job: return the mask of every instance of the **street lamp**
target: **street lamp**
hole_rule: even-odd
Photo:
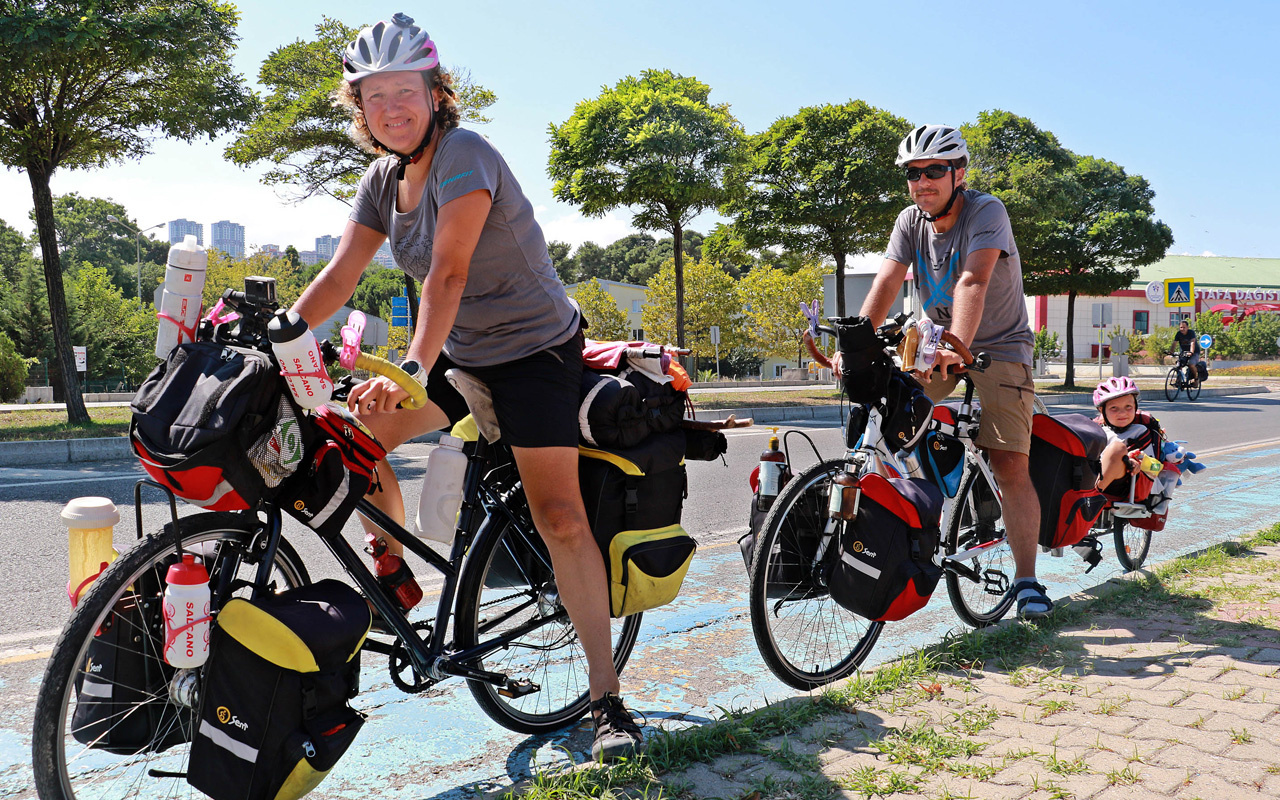
[[[161,222],[143,229],[138,229],[113,215],[106,215],[107,220],[119,224],[132,232],[136,235],[136,257],[135,261],[137,268],[137,290],[140,307],[143,303],[143,299],[141,291],[141,274],[140,245],[143,232],[161,227],[166,223]]]

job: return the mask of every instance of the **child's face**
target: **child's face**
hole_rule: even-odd
[[[1104,406],[1104,413],[1107,421],[1112,425],[1118,428],[1124,428],[1133,422],[1136,414],[1136,398],[1132,395],[1125,395],[1107,401]]]

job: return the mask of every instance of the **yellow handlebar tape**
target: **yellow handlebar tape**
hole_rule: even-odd
[[[425,388],[405,372],[401,368],[385,359],[366,353],[362,353],[357,356],[355,364],[356,369],[363,369],[389,378],[409,393],[409,397],[401,402],[402,406],[411,410],[422,408],[427,400],[427,394]]]

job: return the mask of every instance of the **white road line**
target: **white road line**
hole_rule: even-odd
[[[145,479],[147,477],[142,473],[135,474],[107,475],[85,478],[35,481],[22,483],[6,483],[0,484],[0,488],[15,488],[19,487],[92,482],[98,482],[110,480],[121,480],[128,479],[136,481]]]
[[[13,634],[0,635],[0,645],[9,644],[31,640],[53,638],[61,634],[62,628],[39,631],[30,631],[21,633]]]

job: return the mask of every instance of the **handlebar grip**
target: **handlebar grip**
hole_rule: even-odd
[[[818,363],[824,368],[832,368],[832,363],[817,347],[810,332],[806,330],[801,336],[810,354],[814,359]]]
[[[421,408],[427,403],[427,392],[422,386],[399,367],[380,357],[365,353],[360,353],[356,358],[354,366],[358,369],[363,369],[389,378],[409,393],[409,397],[402,401],[401,406],[412,410]]]

